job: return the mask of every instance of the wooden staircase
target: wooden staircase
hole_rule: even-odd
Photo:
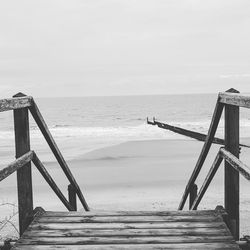
[[[126,211],[120,212],[48,212],[42,211],[34,220],[16,244],[13,249],[20,250],[27,250],[31,249],[38,250],[59,249],[86,250],[113,249],[111,250],[126,249],[162,249],[228,249],[232,250],[236,249],[240,249],[234,240],[231,234],[223,220],[220,212],[215,210],[203,210],[199,211],[183,211],[145,212],[141,211],[135,212],[130,212]]]
[[[104,249],[210,249],[240,249],[237,243],[249,248],[249,237],[245,237],[245,241],[237,242],[239,238],[239,173],[250,181],[250,168],[239,160],[240,145],[239,140],[239,107],[250,108],[250,97],[238,94],[233,89],[229,92],[219,94],[211,124],[203,147],[193,172],[186,187],[177,211],[149,212],[142,211],[126,212],[100,212],[90,211],[88,204],[85,200],[80,188],[70,170],[48,128],[33,98],[20,93],[9,99],[0,100],[0,112],[14,110],[14,116],[16,160],[0,171],[0,182],[17,171],[19,227],[20,238],[12,249],[37,249],[41,250],[54,249],[87,249],[91,250]],[[36,152],[30,149],[29,118],[29,111],[33,117],[69,182],[68,191],[68,199],[64,195],[46,169]],[[34,165],[37,168],[48,184],[69,212],[49,212],[39,208],[33,209],[33,197],[31,171]],[[221,209],[196,211],[196,210],[219,167],[224,159],[225,165],[225,202],[226,218]],[[202,186],[197,194],[196,180],[201,170],[211,146],[214,141],[216,131],[224,108],[225,108],[225,148],[220,149],[214,161]],[[77,212],[77,197],[86,212]],[[189,211],[182,211],[189,195]]]

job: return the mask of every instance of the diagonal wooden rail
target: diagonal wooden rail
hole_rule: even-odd
[[[249,181],[250,181],[250,168],[241,161],[231,153],[227,150],[225,148],[221,148],[218,153],[216,157],[202,186],[198,194],[191,207],[191,210],[196,210],[206,191],[208,187],[216,173],[223,159],[226,161],[237,171],[244,177]]]
[[[55,193],[68,210],[72,211],[76,210],[76,199],[75,195],[77,195],[81,203],[86,211],[90,211],[88,205],[84,198],[80,188],[70,170],[54,139],[51,134],[46,123],[41,113],[34,100],[31,96],[27,96],[21,93],[18,93],[11,98],[0,100],[0,112],[14,110],[15,145],[16,147],[16,160],[0,171],[0,181],[4,179],[13,173],[17,172],[18,199],[19,215],[19,226],[21,236],[32,220],[33,208],[32,174],[31,171],[31,160]],[[68,201],[47,171],[43,164],[37,156],[34,151],[30,150],[29,116],[29,110],[56,158],[63,171],[70,183],[68,190],[69,194],[69,201]]]
[[[191,176],[189,180],[185,190],[178,208],[179,210],[183,209],[184,206],[191,189],[195,182],[199,174],[207,156],[210,149],[220,120],[224,106],[219,102],[219,98],[218,98],[213,115],[212,119],[206,139],[199,157],[195,167]]]
[[[231,89],[223,93],[219,93],[215,109],[209,131],[205,142],[195,167],[186,187],[179,206],[179,210],[183,210],[188,195],[192,195],[192,189],[203,165],[208,153],[222,114],[223,109],[225,109],[225,148],[221,148],[217,155],[209,172],[197,196],[190,200],[190,209],[197,209],[198,206],[213,178],[223,159],[225,160],[225,168],[224,199],[226,212],[228,213],[228,226],[232,234],[237,241],[239,237],[239,174],[242,174],[245,178],[249,179],[250,173],[249,168],[239,160],[240,143],[239,142],[239,107],[250,108],[250,96],[242,95],[236,90]]]
[[[179,205],[178,210],[183,210],[188,196],[190,197],[189,202],[189,209],[196,210],[205,193],[222,161],[223,159],[225,162],[225,169],[224,197],[225,209],[228,215],[228,226],[232,234],[237,241],[239,238],[239,174],[242,174],[248,181],[250,177],[250,169],[238,159],[239,157],[240,146],[250,147],[239,143],[239,108],[246,108],[250,109],[250,96],[242,95],[235,89],[229,89],[228,91],[219,93],[209,129],[207,135],[184,129],[159,122],[157,122],[154,118],[152,122],[147,119],[147,123],[151,125],[156,125],[161,128],[167,129],[174,132],[199,140],[203,140],[205,141],[200,154],[190,178],[188,181]],[[197,196],[197,186],[195,183],[210,150],[212,143],[222,144],[226,148],[221,148],[216,157],[202,186]],[[224,139],[215,138],[215,134],[223,112],[225,109],[225,138]]]
[[[89,208],[85,200],[80,188],[77,183],[68,166],[56,143],[51,134],[45,121],[42,116],[40,111],[34,100],[33,99],[32,104],[29,108],[32,115],[37,124],[41,131],[48,144],[57,160],[66,176],[71,184],[74,188],[82,204],[86,211],[89,211]]]

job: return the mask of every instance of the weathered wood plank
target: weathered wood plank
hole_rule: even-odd
[[[213,215],[218,214],[218,211],[214,210],[202,210],[196,211],[192,210],[192,211],[187,210],[179,211],[180,210],[172,211],[98,211],[92,210],[89,212],[78,212],[66,211],[68,212],[60,211],[46,211],[44,215],[44,217],[54,217],[54,216],[58,217],[62,216],[63,217],[78,217],[83,216],[87,217],[92,216],[100,217],[107,216],[152,216],[150,215],[157,216],[181,216],[186,215],[184,216],[205,215]]]
[[[172,243],[198,243],[221,242],[234,242],[232,236],[222,236],[174,236],[164,237],[166,236],[160,237],[157,236],[153,237],[128,237],[124,236],[124,237],[119,236],[115,237],[56,237],[44,237],[32,238],[34,237],[29,238],[23,237],[19,240],[19,244],[41,245],[43,244],[50,245],[54,244],[55,245],[71,245],[104,244],[159,244],[163,243],[167,244]]]
[[[58,162],[65,174],[69,181],[74,187],[79,198],[83,206],[86,211],[90,211],[86,201],[85,200],[80,188],[77,183],[68,166],[57,145],[49,130],[47,125],[44,120],[35,102],[34,101],[32,105],[30,108],[31,113],[38,126],[56,158]]]
[[[6,167],[4,169],[0,170],[0,181],[1,181],[6,178],[13,173],[31,161],[33,157],[33,151],[29,151],[29,152],[20,157],[11,163]]]
[[[19,221],[19,228],[20,236],[25,231],[32,219],[31,215],[33,211],[33,202],[32,181],[32,177],[31,164],[29,161],[24,167],[17,169],[17,179],[18,199]],[[14,109],[14,118],[15,140],[15,144],[16,158],[18,158],[30,151],[30,145],[29,122],[29,116],[27,107],[22,109]],[[17,98],[21,98],[26,95],[19,93],[13,97]]]
[[[146,244],[134,245],[129,244],[119,245],[69,245],[65,246],[59,245],[31,245],[33,246],[26,245],[22,245],[16,246],[12,249],[17,250],[47,250],[60,249],[83,250],[143,250],[169,250],[173,249],[178,250],[186,250],[184,249],[193,250],[212,250],[210,249],[219,250],[240,250],[240,249],[236,244],[232,243],[222,242],[223,243],[220,242],[216,243],[200,243],[178,244],[150,244],[144,245]]]
[[[41,217],[38,222],[45,223],[119,223],[123,222],[130,223],[142,223],[149,222],[147,223],[162,222],[211,222],[222,221],[222,217],[220,216],[201,216],[197,215],[195,216],[132,216],[134,217],[128,216],[122,216],[114,217],[116,216],[108,217],[110,216],[102,217],[94,217],[96,216],[90,217],[56,217]]]
[[[172,229],[104,229],[100,230],[96,229],[68,229],[46,230],[25,230],[24,237],[34,238],[41,237],[82,237],[86,236],[93,237],[102,237],[125,236],[172,236],[199,236],[220,235],[224,236],[229,234],[228,228],[188,228],[182,229],[184,228]]]
[[[211,169],[210,167],[209,173],[208,173],[206,178],[198,194],[191,207],[191,211],[192,210],[198,209],[197,208],[205,193],[212,180],[218,169],[223,159],[220,154],[221,153],[218,153],[213,163]]]
[[[32,104],[32,99],[34,99],[30,96],[26,96],[22,97],[17,97],[6,99],[4,99],[0,100],[0,112],[4,112],[5,111],[18,109],[30,107]]]
[[[41,174],[52,189],[68,210],[73,211],[74,211],[74,209],[67,200],[52,178],[45,168],[42,163],[39,159],[35,153],[33,155],[33,160],[32,160],[35,165]]]
[[[143,212],[143,215],[138,215],[139,211],[131,212],[108,212],[104,213],[92,212],[86,216],[83,213],[75,212],[77,216],[73,215],[73,212],[63,212],[65,217],[62,216],[62,212],[46,212],[42,216],[32,223],[17,244],[14,249],[74,249],[122,249],[205,249],[239,249],[225,224],[222,220],[221,211],[209,210],[211,211],[190,211],[190,215],[184,215],[189,211],[183,211],[181,216],[180,211],[149,212]],[[51,215],[60,215],[54,217]],[[187,223],[185,219],[189,220]]]
[[[68,197],[70,205],[74,208],[74,211],[77,211],[77,198],[75,189],[73,185],[71,184],[69,184],[68,187]]]
[[[224,104],[237,106],[239,107],[250,108],[250,96],[244,95],[237,93],[232,93],[222,92],[224,93],[219,93],[219,101]]]
[[[162,222],[140,223],[105,223],[43,223],[37,222],[36,224],[32,224],[29,228],[33,230],[46,230],[69,229],[101,229],[99,230],[106,229],[123,229],[121,228],[128,229],[163,229],[174,228],[172,229],[179,228],[216,228],[225,228],[225,223],[223,222],[212,222],[214,223],[208,222]]]
[[[209,129],[208,134],[197,162],[190,178],[186,187],[180,203],[178,209],[181,210],[183,209],[187,198],[190,192],[190,190],[192,186],[195,182],[198,176],[206,158],[209,151],[215,135],[218,126],[222,113],[224,106],[223,104],[219,102],[219,98],[218,98]]]
[[[228,214],[228,226],[232,234],[237,241],[239,238],[239,172],[232,167],[227,161],[225,161],[224,178],[225,182],[224,189],[225,211],[226,210]],[[225,149],[230,152],[238,158],[239,158],[239,106],[225,105]]]
[[[248,180],[250,180],[250,168],[241,161],[236,157],[228,151],[226,149],[222,148],[221,147],[220,152],[221,154],[224,159],[236,170],[241,174]]]
[[[193,184],[190,190],[189,199],[189,209],[191,210],[193,204],[197,196],[198,186],[195,184]],[[195,208],[194,210],[196,210]]]

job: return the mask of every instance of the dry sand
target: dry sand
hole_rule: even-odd
[[[82,156],[81,159],[69,161],[67,162],[81,188],[86,199],[91,209],[98,210],[176,210],[188,180],[192,172],[201,150],[203,143],[192,140],[154,140],[152,141],[141,141],[129,142],[114,146],[96,150]],[[41,206],[48,210],[64,210],[64,208],[37,171],[34,170],[33,180],[34,184],[34,198],[35,206]],[[217,174],[215,179],[209,188],[200,205],[200,209],[213,209],[218,205],[223,205],[223,165]],[[250,197],[248,194],[250,184],[242,180],[241,190],[242,190],[241,214],[244,218],[242,225],[243,233],[250,233],[248,223],[250,216]],[[47,168],[67,196],[67,181],[57,163],[46,163]],[[218,145],[213,145],[210,153],[200,177],[197,182],[200,187],[217,152],[219,147]],[[1,188],[2,194],[9,194],[9,198],[5,197],[5,201],[11,201],[16,199],[15,190],[13,179],[9,181],[5,181]],[[241,155],[245,162],[250,162],[250,158],[247,149],[243,149]],[[81,209],[80,203],[77,208]]]

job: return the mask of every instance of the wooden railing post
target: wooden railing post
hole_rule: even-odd
[[[197,196],[197,192],[198,188],[196,184],[193,184],[190,190],[189,197],[189,209],[191,209],[194,201],[195,201],[195,200]],[[195,210],[197,210],[196,208]]]
[[[74,211],[77,211],[77,198],[75,189],[72,184],[69,184],[68,187],[68,193],[69,201],[70,205],[74,208]]]
[[[226,160],[225,162],[225,184],[224,188],[225,196],[225,209],[228,214],[228,226],[231,232],[235,239],[235,240],[239,240],[239,172],[234,169]],[[239,107],[231,105],[225,105],[225,148],[235,156],[239,159]],[[232,89],[226,92],[240,93]]]
[[[33,205],[32,183],[31,168],[31,163],[27,163],[27,164],[17,171],[17,180],[18,198],[19,220],[19,230],[21,236],[25,230],[28,226],[32,219]],[[18,109],[14,110],[14,119],[15,137],[15,141],[16,159],[29,151],[30,151],[30,142],[29,127],[28,108]],[[19,93],[12,97],[21,97],[26,95]]]

